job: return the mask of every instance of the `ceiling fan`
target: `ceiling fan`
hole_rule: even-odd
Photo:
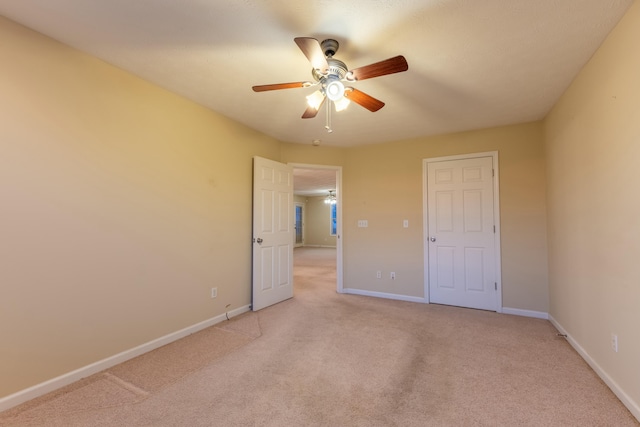
[[[334,103],[336,111],[344,110],[351,101],[373,112],[377,111],[385,105],[383,102],[363,92],[344,84],[400,72],[408,71],[408,64],[405,58],[401,55],[368,65],[350,70],[345,63],[333,57],[338,50],[339,44],[335,39],[327,39],[321,42],[314,38],[308,37],[299,37],[294,39],[295,42],[312,65],[312,75],[315,81],[311,82],[307,81],[253,86],[254,92],[259,92],[284,89],[319,86],[318,90],[307,97],[308,106],[302,116],[303,119],[315,117],[327,98]],[[329,105],[326,110],[329,112]]]

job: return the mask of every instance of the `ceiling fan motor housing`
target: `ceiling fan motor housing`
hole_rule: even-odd
[[[340,80],[344,78],[348,70],[348,69],[345,63],[339,60],[332,58],[327,58],[327,62],[329,66],[327,74],[323,75],[320,71],[316,69],[312,69],[312,75],[316,81],[320,81],[324,78],[331,76],[335,76]]]

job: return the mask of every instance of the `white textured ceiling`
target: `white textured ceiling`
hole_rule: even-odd
[[[307,196],[324,196],[328,195],[329,190],[336,190],[336,171],[332,169],[317,169],[294,168],[293,174],[294,176],[294,192],[296,195]]]
[[[532,121],[543,118],[634,0],[289,0],[0,0],[0,14],[124,69],[282,141],[309,144],[316,138],[326,145],[352,146]],[[341,45],[336,56],[352,69],[401,54],[409,63],[409,71],[354,83],[354,87],[387,103],[375,114],[353,103],[346,111],[332,115],[333,134],[324,131],[325,114],[304,121],[301,117],[310,88],[253,93],[251,85],[311,80],[309,63],[293,41],[294,37],[336,38]]]

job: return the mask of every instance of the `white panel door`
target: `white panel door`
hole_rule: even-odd
[[[293,170],[290,166],[259,157],[254,157],[253,204],[253,264],[252,309],[256,311],[289,298],[293,297],[293,245],[294,241],[293,196]]]
[[[494,208],[493,157],[479,157],[466,159],[429,162],[427,166],[427,193],[429,302],[496,311],[498,307],[497,290]]]

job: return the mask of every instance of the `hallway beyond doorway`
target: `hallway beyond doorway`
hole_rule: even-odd
[[[294,249],[294,297],[297,292],[318,291],[325,292],[329,291],[334,293],[337,291],[336,272],[336,248],[314,247],[299,247]]]

